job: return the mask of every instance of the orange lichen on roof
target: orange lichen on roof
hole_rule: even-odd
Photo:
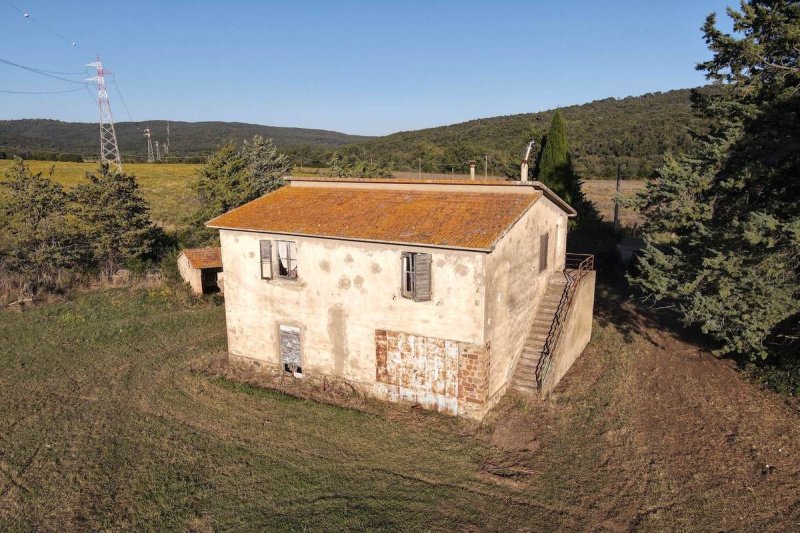
[[[222,264],[221,251],[220,247],[206,247],[204,248],[185,249],[181,251],[187,258],[191,266],[196,269],[217,268],[222,268]]]
[[[309,187],[284,187],[278,190],[224,214],[208,222],[208,227],[377,242],[412,244],[491,251],[496,241],[542,196],[540,192],[525,194],[450,192],[436,191]]]

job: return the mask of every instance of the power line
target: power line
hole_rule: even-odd
[[[115,73],[110,72],[115,89],[120,98],[121,103],[122,103],[128,117],[131,122],[135,122],[130,112],[123,96],[117,82]]]
[[[48,77],[59,80],[80,85],[86,86],[88,84],[83,81],[77,81],[65,78],[51,74],[46,71],[32,67],[23,65],[16,63],[10,61],[5,59],[0,58],[0,63],[6,64]]]
[[[7,5],[21,14],[27,19],[30,20],[45,30],[70,45],[74,48],[78,48],[78,44],[62,35],[43,23],[36,18],[32,17],[28,12],[23,10],[19,8],[8,0],[1,0]]]
[[[49,94],[57,94],[70,93],[84,90],[82,88],[78,88],[76,89],[72,89],[56,91],[20,91],[4,90],[0,90],[0,93],[11,94],[38,95]]]

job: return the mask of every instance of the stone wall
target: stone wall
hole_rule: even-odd
[[[492,353],[488,396],[490,403],[495,403],[502,395],[512,376],[515,362],[520,355],[538,305],[545,291],[550,277],[555,271],[563,269],[565,255],[567,218],[565,213],[545,198],[540,198],[534,206],[509,230],[486,260],[486,341],[491,347]],[[550,235],[549,239],[547,270],[539,272],[540,237],[544,234]]]
[[[196,294],[203,294],[202,275],[201,270],[193,268],[185,254],[181,253],[178,257],[177,262],[179,272],[184,281],[190,285],[193,293]]]
[[[541,389],[542,395],[547,395],[553,390],[585,348],[591,338],[596,272],[588,272],[576,288],[572,303],[568,311],[564,328],[553,355],[552,362]]]
[[[376,384],[373,390],[374,395],[388,400],[413,402],[427,408],[450,414],[478,418],[483,415],[488,379],[488,354],[484,347],[475,344],[386,330],[375,330]]]

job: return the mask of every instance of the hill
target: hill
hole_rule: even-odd
[[[489,155],[489,174],[515,174],[525,146],[532,136],[540,140],[549,125],[554,110],[478,119],[458,124],[412,131],[400,132],[381,137],[356,136],[330,131],[223,122],[170,122],[170,160],[198,161],[225,140],[240,141],[258,134],[274,140],[278,146],[307,166],[325,166],[334,150],[383,161],[394,170],[418,170],[420,163],[423,172],[465,173],[469,159],[477,159],[481,168],[484,156]],[[567,126],[576,169],[584,179],[609,178],[614,176],[618,162],[626,165],[626,178],[647,177],[659,166],[666,151],[682,152],[692,143],[689,129],[703,129],[703,122],[691,113],[689,88],[617,99],[613,98],[562,108]],[[93,123],[70,123],[51,120],[0,120],[0,156],[28,151],[28,158],[72,160],[97,157],[97,125]],[[116,130],[123,158],[128,161],[141,161],[147,156],[143,128],[150,126],[154,140],[166,141],[166,121],[116,123]]]
[[[646,177],[659,166],[666,151],[680,152],[690,147],[691,139],[688,128],[703,129],[703,122],[692,114],[690,103],[690,88],[617,99],[609,98],[585,104],[561,108],[567,126],[575,167],[582,177],[588,179],[614,177],[618,163],[625,164],[627,177]],[[421,158],[422,172],[463,172],[469,159],[476,159],[481,170],[485,154],[489,156],[489,174],[502,174],[507,171],[516,173],[525,146],[532,136],[539,139],[548,129],[554,110],[480,119],[453,125],[398,133],[362,142],[344,150],[357,150],[365,157],[377,158],[387,162],[395,169],[417,169]]]
[[[227,140],[240,141],[258,134],[271,139],[282,149],[295,149],[301,147],[330,148],[369,139],[365,137],[324,130],[268,126],[235,122],[170,122],[170,157],[187,159],[203,157]],[[98,138],[98,127],[96,123],[79,123],[37,119],[0,121],[0,150],[7,153],[34,152],[46,152],[46,154],[29,154],[41,158],[54,158],[77,161],[82,156],[89,158],[96,157]],[[142,131],[149,126],[154,140],[158,140],[162,147],[166,139],[166,121],[149,121],[145,122],[121,122],[114,124],[123,159],[134,160],[147,158],[147,145]]]

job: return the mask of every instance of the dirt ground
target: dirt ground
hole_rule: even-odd
[[[501,471],[526,479],[531,473],[561,468],[594,472],[587,483],[584,475],[566,481],[557,494],[569,518],[563,525],[589,530],[800,531],[800,412],[797,405],[744,380],[731,361],[718,359],[679,328],[671,331],[649,314],[628,304],[598,298],[596,337],[547,402],[509,400],[494,415],[494,426],[489,438],[493,445],[505,451],[505,464],[498,465]],[[608,337],[622,336],[621,355],[607,352]],[[586,428],[583,433],[570,435],[564,425]]]

